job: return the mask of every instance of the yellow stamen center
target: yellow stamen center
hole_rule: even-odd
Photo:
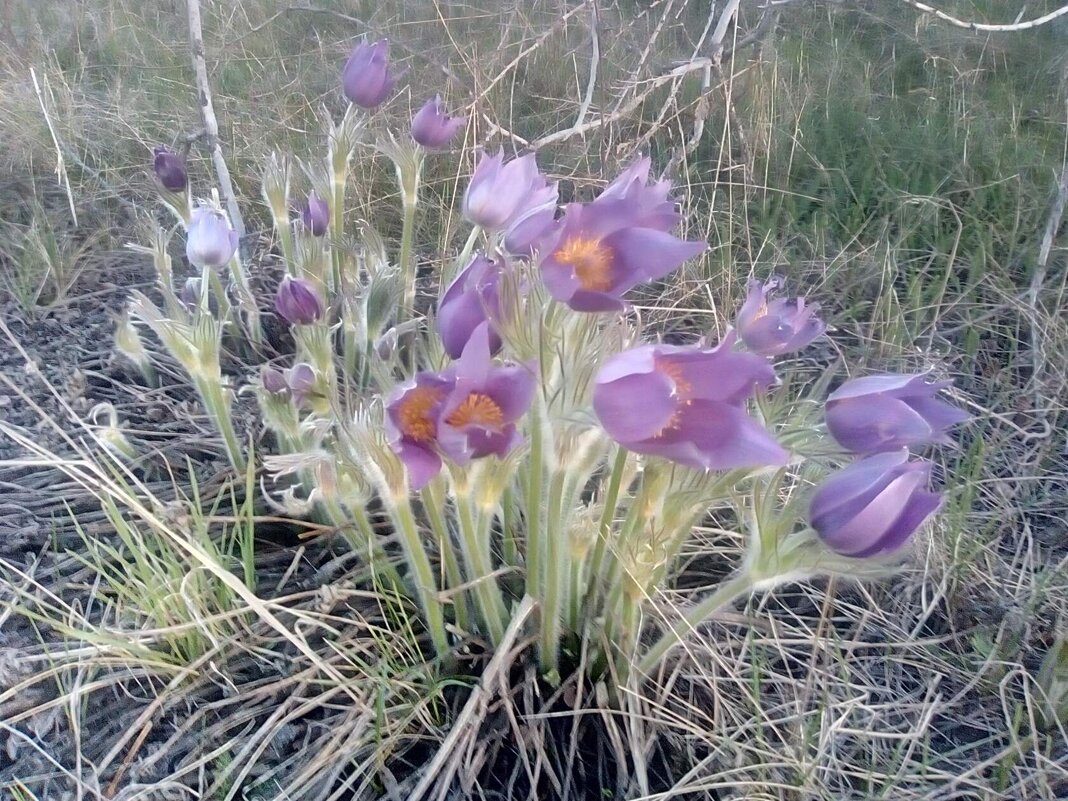
[[[503,424],[503,412],[499,405],[489,396],[479,393],[471,393],[445,420],[450,426],[459,427],[470,425],[477,425],[489,428],[499,429]]]
[[[442,396],[441,390],[429,387],[416,387],[407,393],[401,401],[398,410],[399,428],[405,436],[418,443],[425,443],[435,438],[437,434],[436,422],[431,415],[431,411]]]
[[[665,424],[654,434],[654,438],[661,438],[666,432],[676,430],[681,420],[681,407],[691,405],[692,400],[689,396],[692,390],[692,384],[685,378],[681,365],[666,360],[656,359],[655,369],[662,374],[670,378],[674,385],[673,395],[679,404]]]
[[[579,282],[584,289],[594,291],[603,291],[609,289],[612,284],[611,268],[612,264],[612,252],[602,245],[600,240],[579,236],[568,239],[552,254],[557,261],[572,267]]]

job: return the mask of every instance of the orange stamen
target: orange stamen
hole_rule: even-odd
[[[399,427],[404,435],[418,443],[425,443],[435,438],[437,434],[436,422],[431,415],[431,411],[442,396],[442,391],[431,387],[416,387],[407,393],[401,401],[398,409]]]
[[[470,425],[478,425],[486,427],[499,429],[503,424],[503,412],[499,405],[489,396],[479,393],[471,393],[445,420],[450,426],[459,427]]]
[[[594,291],[603,291],[609,289],[612,284],[611,268],[612,264],[612,252],[602,245],[600,240],[576,236],[568,239],[552,254],[557,261],[572,267],[579,282],[584,289]]]

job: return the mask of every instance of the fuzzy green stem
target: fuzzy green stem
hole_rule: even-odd
[[[361,554],[366,560],[377,583],[380,574],[386,587],[398,593],[403,593],[404,584],[395,566],[382,546],[377,535],[374,530],[365,508],[355,504],[348,507],[359,535],[365,544],[366,550],[360,550]]]
[[[476,603],[492,644],[499,644],[504,634],[507,612],[499,586],[492,572],[492,565],[488,548],[488,541],[484,542],[479,532],[479,522],[475,515],[469,493],[460,487],[456,492],[456,498],[461,545],[465,562],[468,568],[468,577],[473,586]]]
[[[542,405],[539,397],[530,415],[530,445],[525,504],[526,526],[526,593],[543,602],[543,536],[541,520],[544,484],[544,446],[542,428],[545,423]],[[541,615],[545,615],[544,606]]]
[[[519,553],[516,534],[516,520],[514,510],[514,501],[511,483],[505,489],[500,504],[500,517],[502,537],[502,557],[504,564],[514,568],[519,566]]]
[[[250,288],[238,258],[236,254],[230,261],[229,266],[232,278],[237,288],[239,303],[245,314],[247,328],[253,345],[258,349],[262,346],[263,340],[258,308],[255,297]]]
[[[654,671],[668,652],[699,625],[716,612],[731,604],[741,597],[749,595],[754,589],[754,579],[746,572],[739,572],[722,583],[713,593],[686,612],[681,619],[659,638],[639,660],[636,668],[640,674],[647,675]]]
[[[545,550],[543,596],[542,602],[540,652],[543,669],[551,676],[558,671],[558,657],[566,580],[568,573],[568,550],[564,541],[567,533],[562,530],[561,522],[565,516],[562,507],[566,474],[562,469],[554,472],[548,494],[547,513],[543,518],[547,526],[549,520],[554,522],[554,530],[546,530],[539,535]]]
[[[585,605],[591,608],[600,589],[600,581],[604,558],[612,530],[628,454],[627,450],[621,446],[617,447],[607,491],[603,501],[604,505],[598,528],[597,537],[589,564],[590,583],[586,592]]]
[[[224,445],[231,464],[239,475],[245,472],[246,464],[239,440],[233,427],[229,404],[225,396],[225,391],[221,382],[221,377],[212,379],[206,378],[196,378],[196,383],[207,412],[211,420],[223,437]]]
[[[418,206],[418,198],[423,156],[418,156],[411,172],[398,168],[398,178],[400,183],[403,215],[401,240],[398,255],[398,266],[400,270],[403,289],[403,301],[398,313],[398,325],[415,314],[415,297],[417,273],[416,263],[413,257],[413,247],[415,220]]]
[[[620,685],[625,685],[629,677],[636,644],[638,639],[640,620],[640,602],[632,593],[624,591],[622,598],[622,604],[618,651],[616,663],[617,679]]]
[[[432,566],[421,539],[408,495],[393,496],[390,511],[410,569],[418,598],[422,607],[435,651],[439,657],[444,656],[449,650],[442,605],[437,595],[437,587]]]
[[[219,307],[219,319],[225,321],[231,316],[231,306],[217,270],[206,266],[202,271],[200,290],[200,307],[201,313],[210,315],[210,295],[215,294]],[[234,322],[239,326],[239,320]]]
[[[434,478],[422,492],[423,506],[438,544],[439,550],[442,556],[446,586],[453,589],[463,584],[463,577],[450,536],[444,513],[445,503],[439,483],[440,479]],[[471,632],[471,621],[466,597],[458,594],[453,600],[457,625],[465,632]]]

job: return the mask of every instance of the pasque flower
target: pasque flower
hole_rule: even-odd
[[[154,159],[153,166],[154,172],[161,185],[170,192],[183,192],[187,188],[188,180],[184,159],[171,149],[165,146],[159,146],[154,149]]]
[[[201,277],[191,276],[186,279],[178,295],[179,300],[187,309],[192,310],[199,305],[201,297]]]
[[[926,375],[884,374],[849,380],[829,396],[825,409],[826,421],[830,432],[838,443],[848,450],[859,453],[872,453],[938,442],[949,442],[946,432],[950,427],[969,419],[969,415],[939,398],[938,393],[952,382],[929,382]]]
[[[821,540],[831,549],[845,556],[861,558],[888,554],[900,548],[928,517],[940,507],[941,495],[926,491],[932,466],[929,462],[909,462],[907,450],[898,450],[867,457],[832,475],[815,491],[810,504],[809,521]]]
[[[225,215],[219,210],[206,206],[201,206],[193,211],[187,230],[186,254],[189,261],[199,268],[211,267],[218,268],[226,266],[237,250],[239,237],[231,227]]]
[[[414,141],[426,148],[433,149],[444,147],[463,127],[466,123],[466,116],[451,117],[446,114],[440,95],[427,101],[413,117],[411,127],[411,134]]]
[[[442,463],[437,446],[440,413],[445,399],[454,386],[454,380],[433,372],[420,372],[410,381],[398,387],[387,400],[386,408],[385,429],[390,447],[406,467],[411,487],[416,490],[422,489],[441,469]]]
[[[274,395],[279,395],[289,391],[289,385],[284,373],[276,368],[265,364],[261,369],[260,375],[262,388],[267,392]]]
[[[645,344],[610,357],[596,375],[593,397],[593,409],[608,435],[630,451],[663,457],[697,469],[733,469],[785,464],[788,454],[771,435],[745,412],[745,400],[776,382],[774,371],[766,360],[752,354],[731,352],[729,339],[715,349]]]
[[[275,307],[280,317],[292,325],[309,325],[321,320],[325,312],[324,303],[318,290],[313,284],[306,280],[286,275],[281,282],[276,297]]]
[[[301,211],[302,222],[305,229],[314,236],[319,237],[323,236],[328,230],[330,215],[328,203],[313,190],[307,197]]]
[[[754,280],[749,282],[747,297],[737,316],[736,329],[741,339],[751,351],[769,357],[799,350],[825,332],[826,324],[814,314],[820,309],[817,304],[806,305],[803,298],[768,300],[768,296],[781,285],[781,279],[773,277],[764,283]]]
[[[438,305],[436,320],[439,333],[446,352],[451,358],[459,358],[474,330],[481,324],[489,322],[489,339],[491,354],[499,351],[502,345],[500,337],[493,328],[493,319],[499,315],[499,285],[502,269],[501,263],[478,254],[454,280],[445,291]]]
[[[639,283],[664,277],[688,259],[700,254],[708,245],[702,241],[684,241],[667,232],[680,218],[667,196],[671,182],[660,181],[650,186],[648,182],[648,161],[644,159],[630,167],[591,204],[570,204],[553,232],[539,248],[542,255],[540,266],[543,281],[550,294],[575,310],[590,312],[621,310],[626,306],[621,296]]]
[[[488,323],[482,323],[471,335],[459,360],[444,372],[453,385],[441,406],[438,442],[441,451],[457,464],[463,465],[474,459],[492,455],[503,458],[522,441],[515,422],[530,409],[536,385],[533,367],[529,365],[493,366]]]
[[[463,214],[471,222],[488,230],[504,231],[523,222],[529,222],[529,216],[538,211],[544,212],[547,207],[555,208],[558,191],[556,184],[549,184],[538,170],[534,154],[530,154],[505,162],[502,151],[493,156],[482,154],[463,198]],[[522,233],[522,238],[528,238],[527,233]]]
[[[373,109],[385,101],[394,87],[395,77],[390,70],[389,59],[389,45],[387,40],[383,39],[370,44],[362,43],[354,48],[343,69],[341,78],[344,94],[352,103],[366,109]]]

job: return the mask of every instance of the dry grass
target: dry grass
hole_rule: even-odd
[[[425,798],[1050,799],[1068,797],[1064,721],[1048,711],[1066,692],[1049,667],[1066,636],[1068,479],[1068,310],[1063,233],[1037,306],[1025,294],[1068,139],[1063,58],[1050,31],[996,39],[947,30],[887,3],[785,8],[765,39],[730,56],[721,71],[683,68],[708,40],[707,4],[693,0],[599,3],[597,79],[590,90],[590,7],[550,0],[446,2],[318,3],[316,12],[242,0],[208,4],[204,28],[225,146],[249,218],[267,240],[257,176],[273,149],[300,154],[321,145],[321,107],[337,112],[336,72],[353,36],[388,33],[412,73],[389,113],[397,121],[432,88],[469,107],[471,141],[519,149],[540,141],[539,159],[581,197],[637,150],[673,164],[692,230],[715,246],[710,256],[641,308],[669,336],[724,329],[747,276],[779,270],[825,304],[842,350],[816,354],[806,373],[934,365],[956,376],[958,397],[977,417],[957,449],[937,456],[950,494],[945,512],[898,577],[873,584],[798,585],[761,597],[694,637],[661,674],[642,684],[544,687],[524,662],[525,641],[491,660],[473,645],[467,680],[442,681],[419,659],[419,638],[394,600],[376,593],[326,537],[308,540],[251,502],[257,488],[214,483],[171,449],[152,457],[155,475],[107,454],[93,429],[71,424],[86,411],[55,402],[46,411],[69,435],[43,447],[26,430],[2,425],[30,454],[0,462],[0,484],[53,538],[0,557],[0,787],[14,798],[409,798],[417,788]],[[180,4],[54,0],[14,6],[14,39],[0,63],[1,217],[21,232],[0,242],[0,267],[7,282],[31,232],[54,232],[67,264],[100,229],[118,245],[152,206],[145,166],[154,143],[180,141],[198,129]],[[420,246],[429,262],[459,244],[450,212],[471,166],[469,156],[436,158],[428,175],[435,202],[421,223]],[[369,152],[355,164],[353,208],[389,233],[397,216],[389,166]],[[713,555],[734,557],[739,545],[709,529],[694,540],[684,584],[700,588]],[[210,164],[194,143],[194,182],[208,186]],[[964,12],[1003,18],[1000,3],[959,3]],[[650,618],[684,601],[681,592],[650,600]],[[120,407],[146,429],[139,392]],[[170,389],[167,413],[188,414],[180,388]],[[745,32],[761,15],[745,2]],[[140,448],[162,447],[131,431]]]

